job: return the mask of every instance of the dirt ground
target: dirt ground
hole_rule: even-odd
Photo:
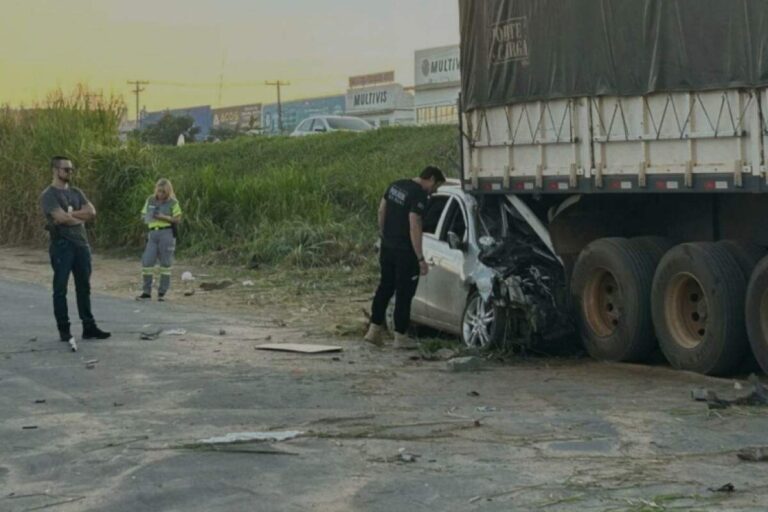
[[[271,510],[370,511],[579,510],[644,512],[673,510],[724,511],[768,511],[767,462],[745,462],[736,457],[740,449],[767,444],[768,408],[741,406],[716,411],[691,399],[691,390],[705,388],[731,399],[751,390],[745,379],[715,379],[655,366],[608,364],[581,358],[534,357],[487,363],[480,371],[450,372],[443,361],[427,361],[411,353],[371,347],[359,341],[372,284],[369,277],[348,271],[283,273],[177,264],[176,275],[188,270],[196,276],[194,296],[185,297],[183,284],[176,279],[169,304],[136,303],[139,262],[96,256],[93,282],[98,318],[115,333],[107,343],[85,343],[74,355],[53,338],[48,285],[50,272],[44,251],[0,247],[0,451],[0,511]],[[199,440],[235,432],[298,431],[298,437],[284,441],[205,445]],[[253,350],[265,342],[332,343],[343,349],[338,353],[313,356]],[[186,331],[148,341],[138,340],[140,332],[159,327]],[[226,279],[234,283],[225,289],[205,292],[198,285]],[[729,483],[733,492],[717,491]]]

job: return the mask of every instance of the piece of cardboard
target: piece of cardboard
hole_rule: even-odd
[[[320,345],[314,344],[298,344],[287,343],[283,344],[266,344],[257,346],[256,349],[260,350],[279,351],[302,353],[312,354],[321,353],[339,352],[342,351],[342,347],[338,346]]]

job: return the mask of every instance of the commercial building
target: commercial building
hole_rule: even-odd
[[[282,134],[290,134],[300,122],[309,117],[319,115],[344,115],[345,99],[343,95],[314,98],[283,102],[281,106],[282,114]],[[278,118],[278,105],[275,103],[262,106],[262,128],[264,134],[280,134]]]
[[[253,104],[212,109],[212,127],[215,129],[226,129],[238,132],[259,131],[262,125],[262,103]]]
[[[458,109],[457,104],[460,91],[460,56],[459,45],[419,50],[415,52],[415,67],[414,71],[415,85],[415,107],[417,124],[443,124],[458,123]]]
[[[212,125],[212,111],[210,105],[202,106],[174,109],[152,112],[143,112],[141,118],[141,128],[145,128],[160,121],[166,114],[176,117],[191,117],[194,121],[193,127],[199,128],[199,132],[196,136],[196,140],[203,140],[208,136]]]
[[[349,88],[346,95],[346,114],[364,119],[377,127],[414,124],[415,120],[414,109],[414,96],[400,84],[394,82],[394,72],[386,72],[367,75],[354,76],[349,78]]]

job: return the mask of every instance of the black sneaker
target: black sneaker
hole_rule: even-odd
[[[60,341],[63,342],[69,342],[73,337],[69,328],[65,329],[60,329],[59,331],[60,337]]]
[[[151,299],[151,295],[146,293],[142,293],[141,295],[136,297],[136,300],[139,301],[149,300]]]
[[[94,325],[84,327],[83,332],[82,339],[97,339],[101,340],[109,338],[112,334],[110,332],[106,332],[101,330],[94,324]]]

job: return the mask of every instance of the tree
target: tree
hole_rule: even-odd
[[[194,142],[196,135],[201,131],[199,127],[194,126],[195,120],[189,116],[173,116],[167,112],[158,122],[143,129],[141,133],[141,139],[145,142],[153,144],[166,145],[175,145],[178,139],[179,135],[183,134],[187,142]]]

